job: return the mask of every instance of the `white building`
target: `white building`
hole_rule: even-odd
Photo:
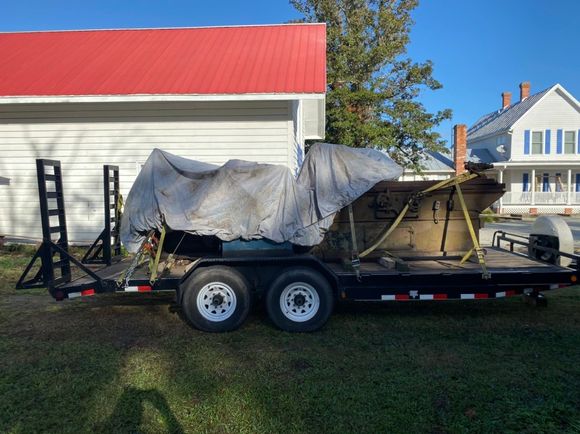
[[[41,238],[35,167],[36,157],[62,161],[69,241],[92,241],[103,227],[102,165],[111,164],[120,166],[121,192],[126,195],[142,165],[153,148],[157,147],[181,156],[218,164],[234,158],[286,165],[296,171],[303,160],[305,139],[322,139],[324,135],[324,109],[326,82],[326,29],[324,24],[295,24],[287,25],[200,28],[8,33],[0,34],[0,230],[0,235],[34,238]]]
[[[576,99],[559,84],[553,86],[530,96],[530,82],[520,83],[520,100],[512,105],[510,92],[503,92],[501,108],[482,117],[467,131],[467,141],[468,153],[478,152],[487,155],[484,159],[494,165],[498,180],[505,183],[507,192],[498,205],[498,212],[519,214],[556,213],[572,214],[580,212],[580,105]]]

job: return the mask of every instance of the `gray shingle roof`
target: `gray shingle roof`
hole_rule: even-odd
[[[520,101],[504,109],[498,110],[483,116],[475,122],[475,124],[468,129],[467,140],[474,140],[492,134],[508,131],[516,121],[520,118],[530,109],[547,93],[555,86],[549,88],[530,96],[523,101]]]
[[[454,171],[454,166],[451,155],[450,153],[446,152],[424,151],[424,157],[420,159],[420,163],[424,171]]]
[[[454,165],[452,153],[452,148],[443,152],[425,151],[425,157],[421,158],[421,163],[424,172],[437,171],[454,171]],[[467,161],[477,163],[493,163],[499,161],[486,149],[467,149]]]
[[[467,149],[467,161],[475,163],[493,163],[499,161],[505,161],[505,158],[501,160],[496,159],[490,152],[489,150],[485,149]]]

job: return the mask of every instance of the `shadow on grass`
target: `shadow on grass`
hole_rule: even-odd
[[[149,389],[145,390],[132,387],[126,387],[117,402],[112,414],[102,426],[96,428],[96,432],[139,432],[145,410],[145,404],[147,403],[157,410],[160,414],[167,433],[180,434],[184,432],[181,425],[171,410],[164,396],[157,389]]]

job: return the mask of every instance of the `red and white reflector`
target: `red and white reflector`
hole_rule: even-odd
[[[69,293],[68,296],[69,299],[75,298],[83,296],[91,296],[95,294],[95,290],[91,288],[89,289],[83,290],[79,292]]]
[[[140,285],[138,286],[128,286],[124,288],[124,291],[127,292],[147,292],[152,291],[152,287],[149,285]]]

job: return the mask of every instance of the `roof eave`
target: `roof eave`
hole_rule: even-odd
[[[510,126],[509,128],[503,129],[502,130],[491,133],[474,138],[470,138],[468,133],[467,138],[468,143],[470,140],[474,141],[478,141],[497,136],[508,133],[511,131],[512,127]]]
[[[249,101],[282,100],[319,99],[325,99],[325,93],[249,93],[245,94],[161,94],[117,95],[67,95],[45,96],[0,96],[0,104],[19,104],[42,103],[84,103],[107,102],[150,102],[183,101],[189,102],[200,101]]]

